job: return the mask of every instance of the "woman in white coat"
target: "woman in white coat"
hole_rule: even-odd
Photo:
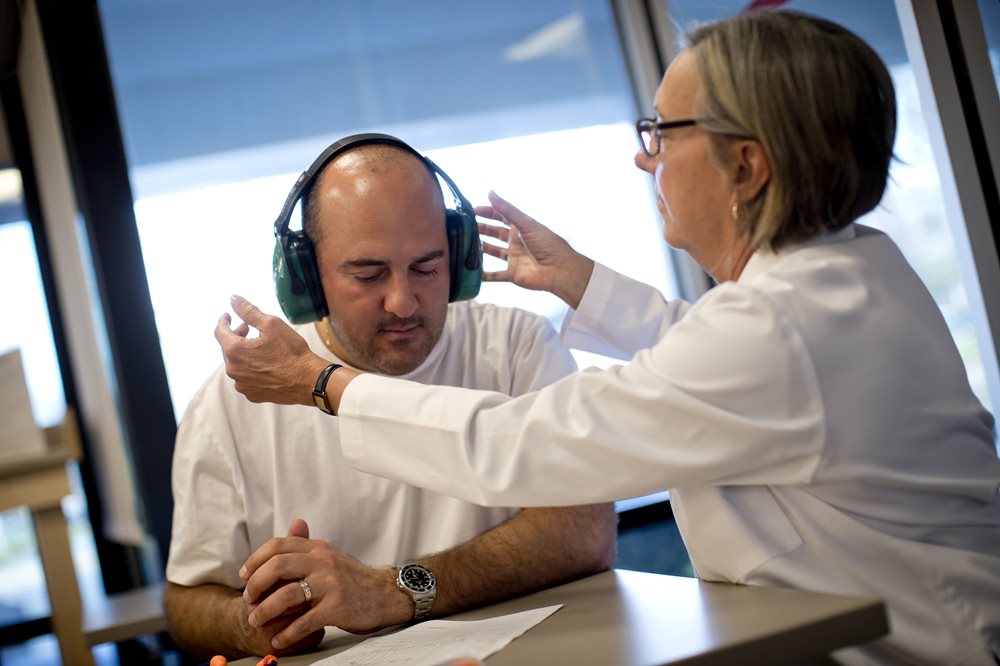
[[[750,13],[699,28],[665,75],[655,100],[656,117],[636,123],[643,145],[635,164],[654,176],[666,242],[686,251],[720,283],[696,303],[665,302],[659,294],[578,254],[557,236],[498,197],[477,212],[507,226],[483,225],[483,233],[508,242],[486,250],[508,261],[507,269],[490,277],[556,293],[573,308],[562,333],[567,344],[628,359],[622,367],[580,372],[536,393],[516,398],[489,392],[425,386],[340,368],[324,389],[339,415],[343,453],[359,469],[483,504],[526,506],[599,502],[669,488],[675,516],[698,575],[703,579],[882,597],[887,603],[892,631],[885,639],[835,654],[844,663],[994,664],[1000,648],[1000,472],[991,417],[974,397],[950,333],[929,294],[888,236],[854,222],[878,204],[885,187],[895,132],[895,96],[886,67],[863,41],[835,24],[789,12]],[[311,355],[283,323],[237,298],[233,307],[246,322],[232,332],[225,317],[216,330],[236,386],[252,400],[311,404],[316,377],[326,362]],[[249,323],[261,336],[246,339]]]

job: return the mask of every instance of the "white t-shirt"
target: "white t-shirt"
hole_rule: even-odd
[[[939,309],[895,245],[883,234],[856,224],[836,234],[776,253],[754,253],[738,280],[717,286],[693,305],[665,301],[654,289],[597,266],[578,310],[565,322],[564,344],[632,359],[627,365],[602,372],[579,372],[531,395],[517,397],[423,387],[367,375],[356,378],[342,396],[340,425],[345,458],[362,470],[420,484],[484,504],[558,505],[602,501],[668,488],[677,522],[699,576],[708,580],[780,586],[882,598],[888,605],[891,636],[835,655],[846,664],[994,664],[989,651],[1000,653],[1000,466],[991,433],[994,422],[972,393],[962,362]],[[399,439],[401,430],[420,440],[425,473],[417,478],[410,472],[415,449]]]
[[[173,461],[174,508],[171,545],[166,572],[168,581],[188,586],[214,582],[238,589],[244,586],[237,573],[245,559],[272,536],[284,536],[293,518],[305,518],[311,535],[371,565],[393,565],[458,545],[510,518],[517,508],[486,508],[353,470],[342,458],[337,419],[313,407],[249,403],[236,389],[220,367],[193,397],[179,427]],[[404,378],[426,383],[479,388],[517,396],[541,387],[577,369],[573,359],[545,318],[524,311],[469,302],[451,304],[442,336],[423,364]],[[315,353],[339,363],[321,341],[313,324],[297,328]],[[408,443],[420,447],[419,438]]]

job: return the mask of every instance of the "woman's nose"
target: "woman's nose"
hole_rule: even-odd
[[[636,153],[634,159],[635,165],[640,169],[648,173],[652,174],[655,172],[656,158],[647,155],[645,151],[640,148]]]

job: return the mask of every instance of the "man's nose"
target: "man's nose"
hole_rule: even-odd
[[[407,318],[414,314],[418,305],[417,299],[408,276],[399,276],[392,279],[388,287],[388,291],[384,299],[384,307],[386,311],[400,318]]]
[[[656,157],[652,157],[646,154],[646,152],[640,148],[636,153],[634,159],[635,165],[640,169],[648,173],[652,174],[655,172],[656,162]]]

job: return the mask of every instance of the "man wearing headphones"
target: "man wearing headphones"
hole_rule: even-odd
[[[179,427],[173,467],[174,519],[164,607],[177,643],[196,656],[292,653],[317,645],[329,625],[357,634],[488,603],[608,568],[614,557],[615,517],[612,505],[551,508],[484,508],[352,470],[329,439],[339,433],[325,400],[325,381],[341,365],[429,383],[454,385],[518,395],[535,390],[575,370],[575,364],[544,318],[522,311],[471,302],[482,276],[481,249],[473,209],[442,170],[401,141],[384,135],[357,135],[331,145],[296,183],[276,223],[275,278],[281,306],[309,347],[329,361],[313,392],[314,407],[250,403],[220,368],[194,397]],[[248,558],[251,571],[264,572],[278,582],[264,590],[245,574]],[[292,208],[302,200],[304,231],[288,230]],[[437,177],[443,178],[459,204],[446,210]]]

